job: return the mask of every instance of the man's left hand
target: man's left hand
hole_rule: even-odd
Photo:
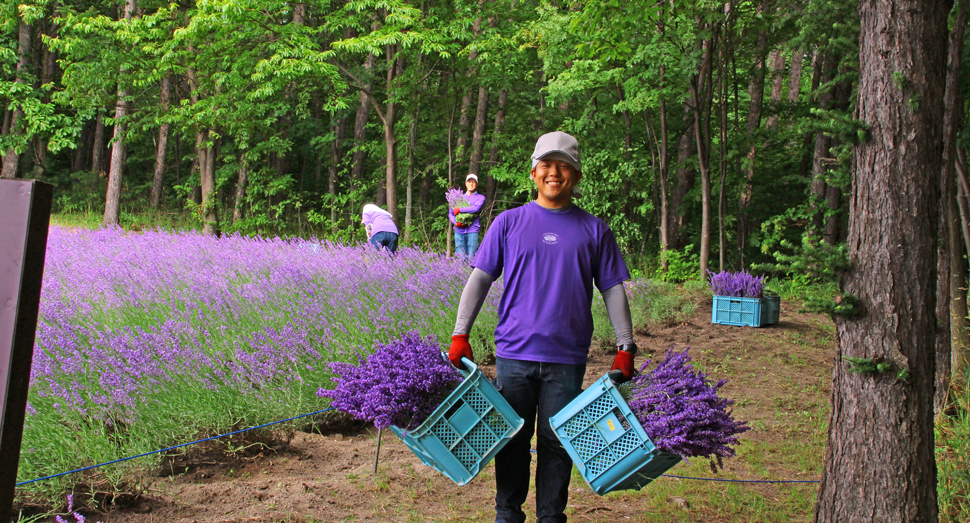
[[[634,361],[634,356],[637,350],[635,344],[628,344],[621,347],[618,351],[610,370],[620,370],[622,373],[622,378],[617,383],[623,383],[628,381],[633,378],[636,373]]]
[[[453,208],[453,214],[456,216],[460,213],[460,209],[458,207],[454,207],[456,208]]]

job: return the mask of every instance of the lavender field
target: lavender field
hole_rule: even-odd
[[[328,362],[356,360],[357,352],[371,350],[376,340],[387,340],[409,331],[436,336],[444,343],[451,334],[458,299],[470,269],[462,261],[405,247],[392,257],[361,245],[349,246],[309,240],[264,239],[234,236],[217,239],[192,232],[176,233],[157,231],[130,233],[118,229],[84,230],[53,227],[50,233],[27,416],[18,482],[158,449],[197,438],[324,409],[330,401],[316,396],[319,386],[330,386]],[[494,328],[501,286],[496,283],[473,331],[477,354],[484,356]],[[143,470],[154,458],[143,458],[96,470],[99,479],[119,484],[129,480],[133,469]],[[27,488],[53,492],[84,479],[75,475],[33,484]]]

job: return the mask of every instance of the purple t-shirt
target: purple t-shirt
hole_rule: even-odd
[[[470,204],[466,207],[459,207],[459,213],[478,213],[485,201],[485,196],[476,192],[468,196],[466,191],[465,200]],[[480,228],[480,224],[479,217],[476,215],[470,226],[464,227],[456,227],[455,231],[459,233],[464,234],[475,232],[479,232]],[[449,208],[449,218],[452,224],[457,223],[453,212],[453,208]]]
[[[379,232],[390,232],[398,235],[399,232],[390,214],[378,211],[362,212],[362,223],[366,225],[371,225],[369,237],[370,237]]]
[[[505,211],[498,216],[487,232],[472,264],[495,278],[504,275],[504,290],[499,306],[499,322],[495,331],[497,356],[510,359],[542,362],[576,364],[586,362],[593,332],[592,303],[594,282],[598,289],[605,290],[623,282],[630,276],[613,233],[603,221],[576,206],[560,211],[548,210],[533,202],[521,207]]]

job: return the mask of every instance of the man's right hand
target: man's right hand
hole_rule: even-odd
[[[470,361],[473,361],[471,349],[469,342],[469,335],[465,334],[466,335],[456,335],[452,336],[452,343],[449,352],[449,359],[454,366],[460,369],[464,369],[465,367],[460,358],[466,358]]]

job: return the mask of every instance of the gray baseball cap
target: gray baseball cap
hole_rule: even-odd
[[[534,168],[541,159],[546,158],[563,160],[571,164],[577,171],[581,171],[581,163],[578,142],[575,137],[563,132],[557,131],[542,135],[537,141],[532,157],[532,168]]]

